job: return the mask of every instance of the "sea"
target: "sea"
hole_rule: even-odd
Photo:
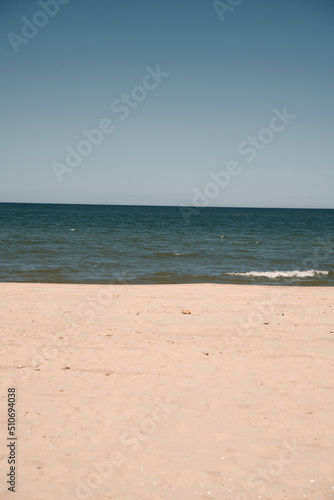
[[[0,282],[131,284],[227,283],[232,284],[327,286],[334,286],[334,210],[314,209],[233,208],[143,206],[1,203],[0,208]]]

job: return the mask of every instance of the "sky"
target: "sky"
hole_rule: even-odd
[[[267,207],[334,208],[334,174],[333,151],[334,111],[333,87],[334,77],[334,2],[330,0],[58,0],[24,1],[0,0],[0,57],[1,121],[0,202],[14,202]]]

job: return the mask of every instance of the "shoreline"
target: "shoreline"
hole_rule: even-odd
[[[232,287],[247,287],[252,288],[256,287],[263,288],[298,288],[302,290],[305,289],[327,289],[334,288],[334,285],[330,284],[313,285],[287,284],[265,284],[253,283],[255,284],[247,283],[242,284],[240,283],[213,283],[207,282],[199,283],[201,282],[187,283],[141,283],[143,284],[135,283],[102,283],[96,282],[92,283],[56,282],[43,282],[13,281],[15,282],[7,281],[0,281],[0,287],[6,285],[51,286],[80,286],[87,287],[91,286],[112,287],[161,287],[166,286],[170,287],[205,286]]]

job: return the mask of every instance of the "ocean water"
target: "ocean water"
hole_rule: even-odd
[[[0,282],[11,282],[161,284],[166,283],[221,283],[283,285],[334,285],[334,210],[221,208],[199,208],[124,206],[29,204],[0,204]]]

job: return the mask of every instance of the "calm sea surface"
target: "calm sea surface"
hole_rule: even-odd
[[[334,210],[221,208],[181,209],[177,207],[111,206],[83,205],[21,204],[0,204],[0,282],[99,283],[153,284],[170,283],[220,283],[298,285],[334,285]]]

